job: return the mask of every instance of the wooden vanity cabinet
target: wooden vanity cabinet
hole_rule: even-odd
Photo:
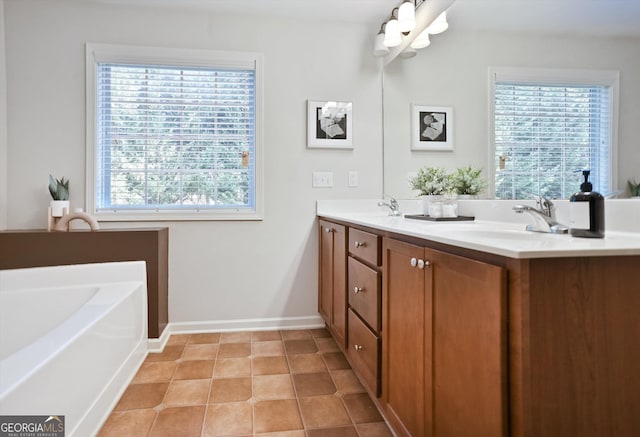
[[[348,324],[347,354],[354,368],[361,377],[363,383],[369,391],[377,397],[381,392],[381,246],[381,236],[349,227],[348,262],[348,285],[347,289],[349,309]]]
[[[399,434],[409,436],[477,436],[498,437],[507,435],[507,374],[506,273],[505,268],[386,238],[383,243],[382,384],[382,402],[388,419]]]
[[[319,287],[318,306],[319,312],[324,319],[328,329],[343,349],[346,345],[347,313],[347,296],[346,292],[347,256],[347,227],[323,220],[319,220],[320,245],[319,268]]]

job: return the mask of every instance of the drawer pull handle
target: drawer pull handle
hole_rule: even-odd
[[[354,348],[357,351],[361,351],[363,348],[363,346],[356,344],[355,343]]]
[[[355,286],[357,287],[354,287],[354,293],[357,294],[364,291],[364,288],[359,287]]]
[[[356,248],[365,247],[366,247],[366,242],[355,241],[354,244]]]

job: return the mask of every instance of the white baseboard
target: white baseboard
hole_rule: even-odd
[[[161,335],[159,339],[148,339],[148,352],[161,352],[166,344],[171,334],[209,333],[214,332],[264,331],[275,330],[314,329],[326,327],[324,321],[320,315],[315,316],[251,319],[228,320],[218,321],[178,322],[172,322],[168,324]]]

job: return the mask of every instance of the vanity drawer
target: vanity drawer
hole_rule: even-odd
[[[350,305],[371,328],[380,333],[381,313],[381,300],[380,287],[381,281],[379,272],[368,267],[350,256],[348,260],[348,300]]]
[[[373,333],[350,308],[348,311],[348,347],[347,351],[352,365],[368,388],[378,396],[380,396],[380,338]]]
[[[349,228],[349,253],[358,258],[375,266],[381,266],[381,250],[380,237],[376,235],[356,229]]]

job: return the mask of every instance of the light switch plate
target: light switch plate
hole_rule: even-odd
[[[311,174],[313,175],[312,184],[313,188],[328,188],[333,187],[333,172],[325,172],[315,171]]]
[[[348,172],[348,187],[357,187],[358,185],[358,172],[353,170]]]

